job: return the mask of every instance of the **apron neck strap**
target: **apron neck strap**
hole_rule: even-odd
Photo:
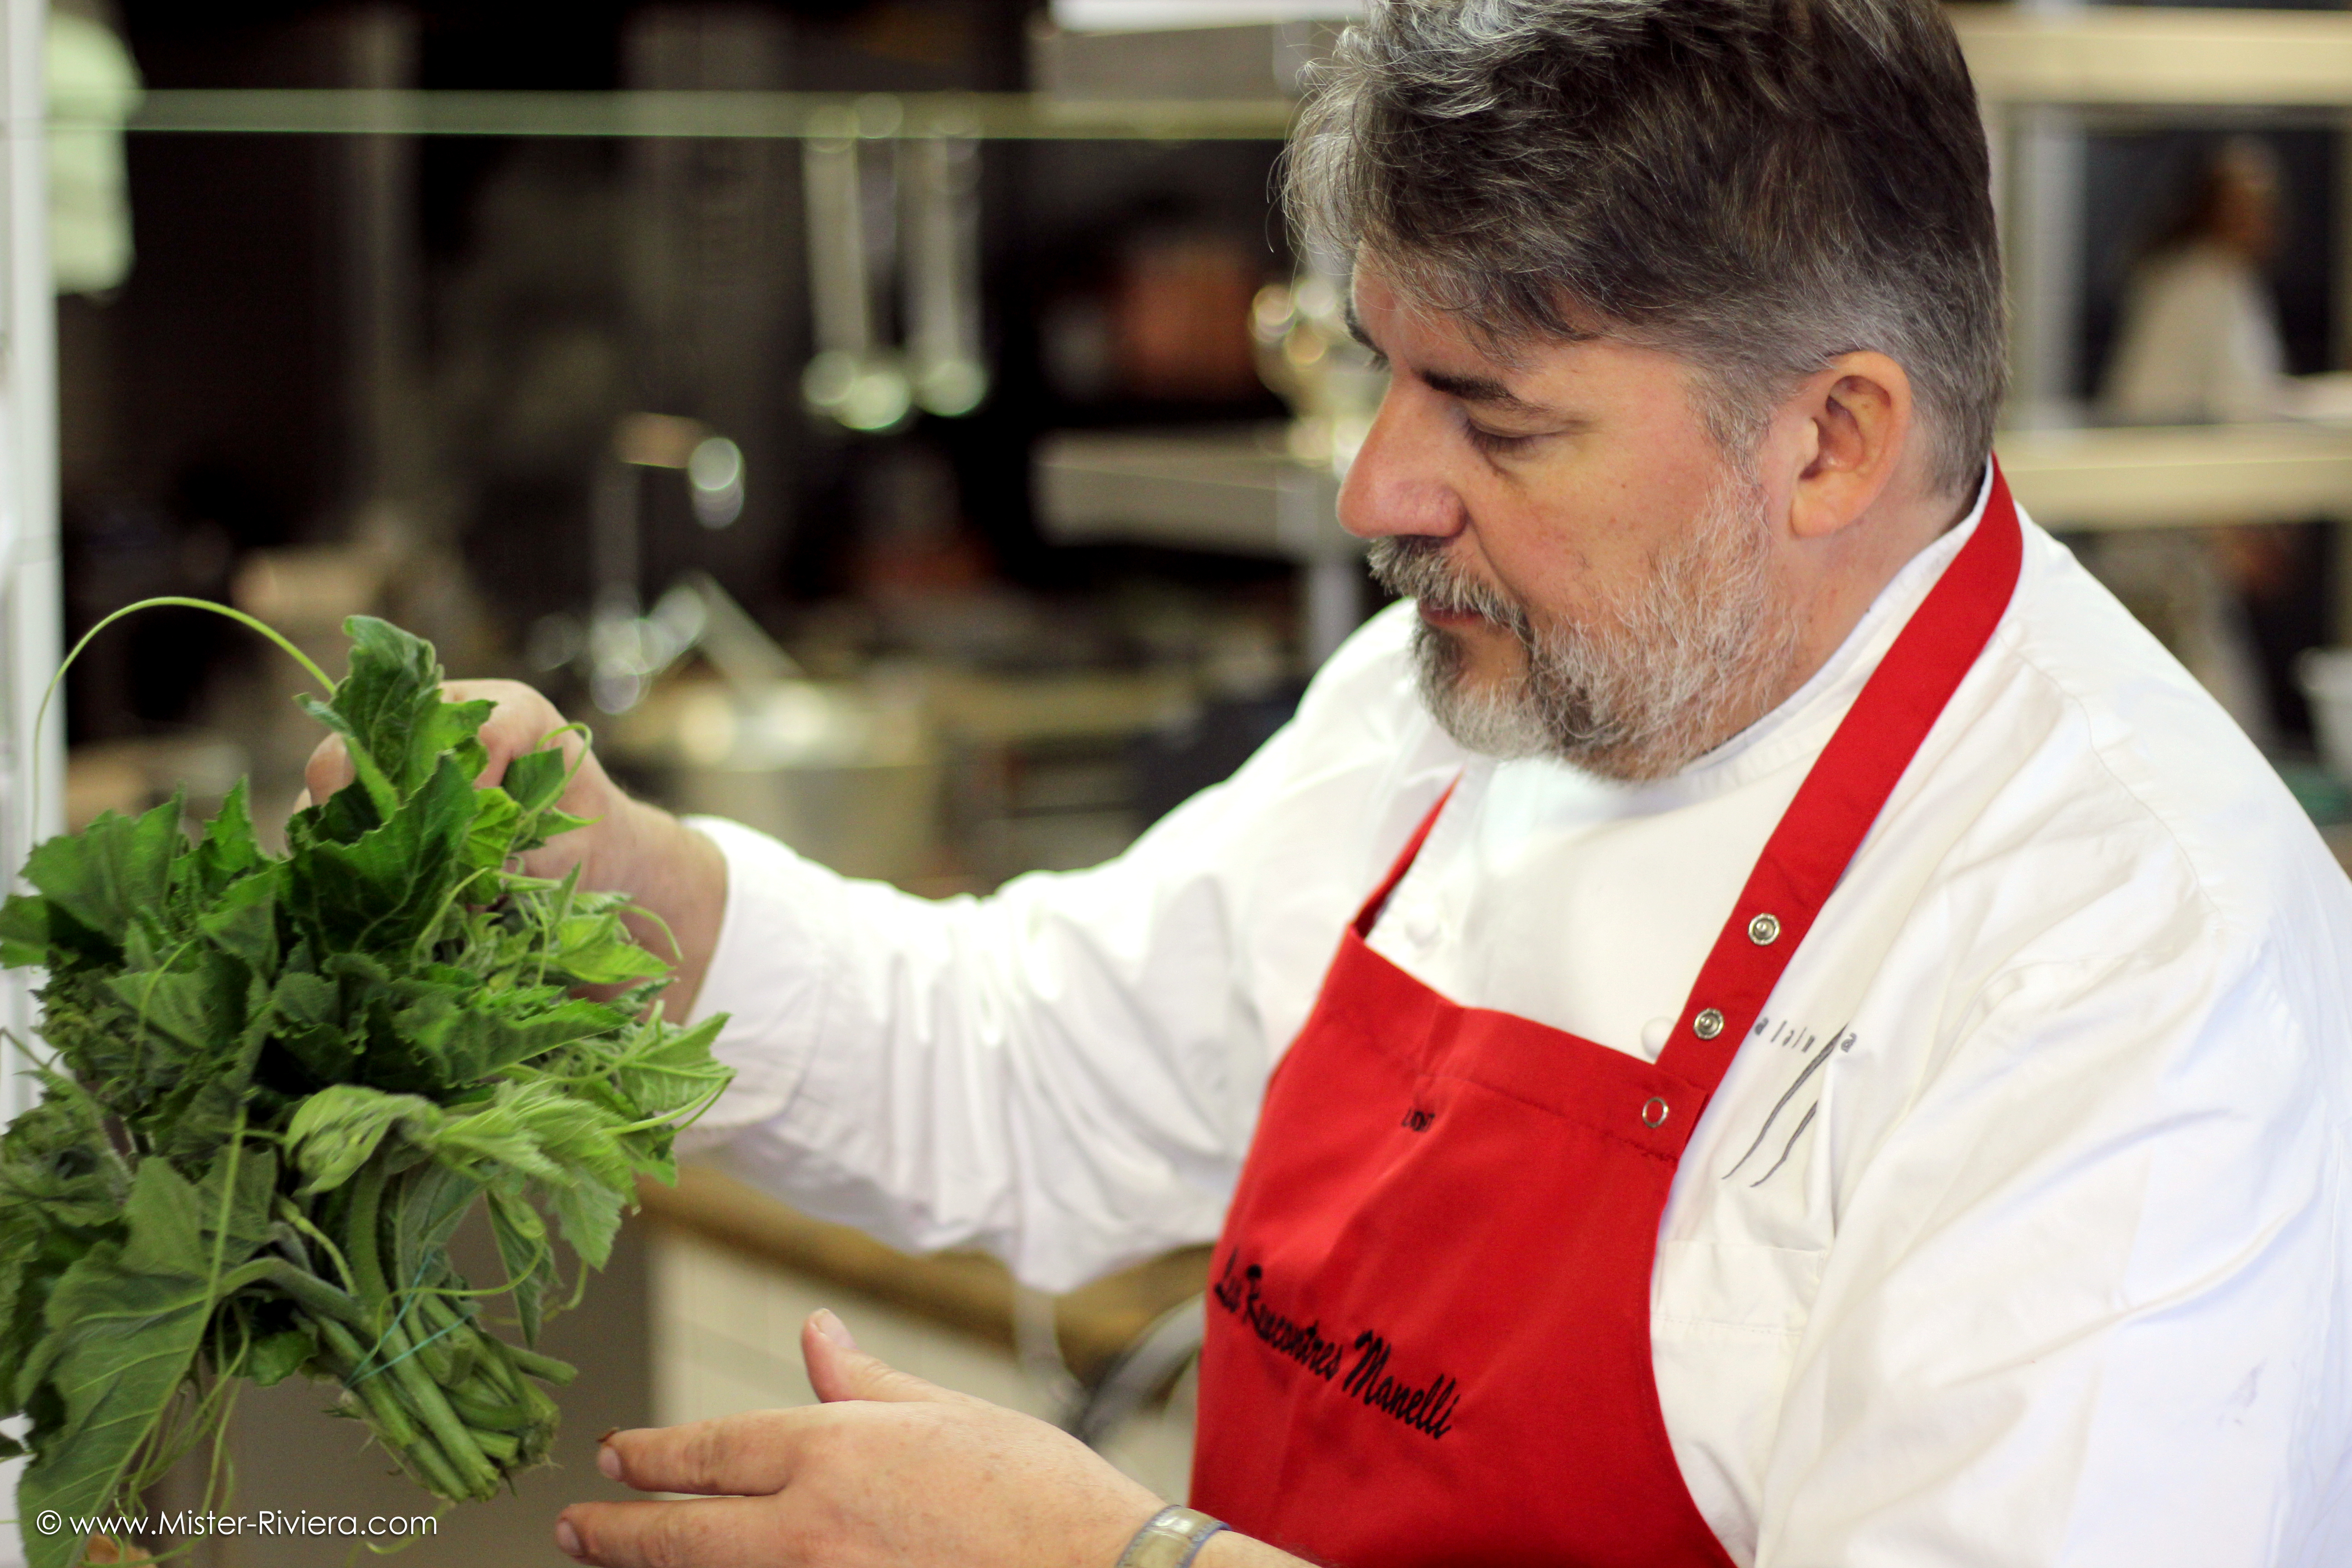
[[[1351,924],[1357,939],[1367,941],[1389,899],[1412,866],[1461,780],[1459,773],[1446,786],[1404,847],[1387,875],[1366,901]]]
[[[1958,685],[1973,667],[2009,607],[2021,567],[2022,535],[2011,495],[1996,462],[1988,500],[1977,528],[1905,626],[1811,768],[1775,830],[1715,944],[1657,1065],[1711,1097],[1784,972]]]

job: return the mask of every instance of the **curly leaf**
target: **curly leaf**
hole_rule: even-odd
[[[304,1100],[290,1120],[285,1131],[292,1163],[306,1177],[297,1194],[306,1195],[339,1187],[357,1173],[394,1129],[401,1128],[413,1142],[428,1142],[445,1118],[441,1109],[429,1100],[415,1095],[394,1095],[358,1085],[341,1084],[328,1088]]]

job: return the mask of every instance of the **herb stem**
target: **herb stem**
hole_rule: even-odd
[[[508,1344],[505,1349],[513,1364],[520,1370],[551,1384],[560,1386],[570,1384],[577,1376],[577,1369],[569,1363],[519,1346]]]
[[[314,1315],[357,1330],[365,1327],[366,1314],[358,1302],[350,1296],[283,1258],[261,1258],[245,1266],[223,1282],[253,1280],[271,1285],[293,1298]]]
[[[474,1440],[467,1428],[451,1410],[440,1390],[408,1351],[404,1336],[396,1326],[387,1337],[385,1348],[394,1358],[387,1363],[389,1374],[399,1381],[403,1394],[452,1462],[474,1482],[474,1495],[486,1497],[495,1492],[499,1474]]]
[[[356,1289],[364,1299],[382,1303],[389,1311],[391,1292],[381,1267],[379,1238],[382,1200],[387,1175],[382,1158],[370,1159],[351,1184],[351,1198],[345,1219],[346,1254],[352,1269]]]

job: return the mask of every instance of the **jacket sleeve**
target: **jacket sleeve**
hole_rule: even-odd
[[[968,1244],[994,1251],[1032,1284],[1061,1289],[1129,1261],[1214,1237],[1245,1151],[1267,1072],[1304,1018],[1342,927],[1453,771],[1446,746],[1421,714],[1403,655],[1404,625],[1391,614],[1360,631],[1316,679],[1297,716],[1231,779],[1179,807],[1115,861],[1085,872],[1024,876],[989,898],[930,901],[834,875],[741,826],[701,820],[729,860],[729,910],[698,1011],[731,1015],[718,1050],[739,1077],[686,1147],[726,1144],[722,1163],[805,1209],[918,1250]]]

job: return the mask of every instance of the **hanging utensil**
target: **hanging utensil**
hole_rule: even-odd
[[[864,157],[864,143],[895,137],[901,117],[897,100],[885,95],[871,95],[854,107],[821,110],[803,146],[804,194],[807,215],[810,285],[815,353],[803,374],[803,393],[811,408],[854,430],[884,431],[901,426],[912,412],[912,394],[898,355],[882,347],[884,324],[877,320],[877,276],[886,280],[895,268],[897,180],[892,160]]]
[[[935,121],[929,134],[899,142],[901,178],[908,196],[905,308],[913,395],[922,409],[950,418],[971,413],[985,398],[989,384],[982,338],[979,181],[980,162],[975,126]]]

